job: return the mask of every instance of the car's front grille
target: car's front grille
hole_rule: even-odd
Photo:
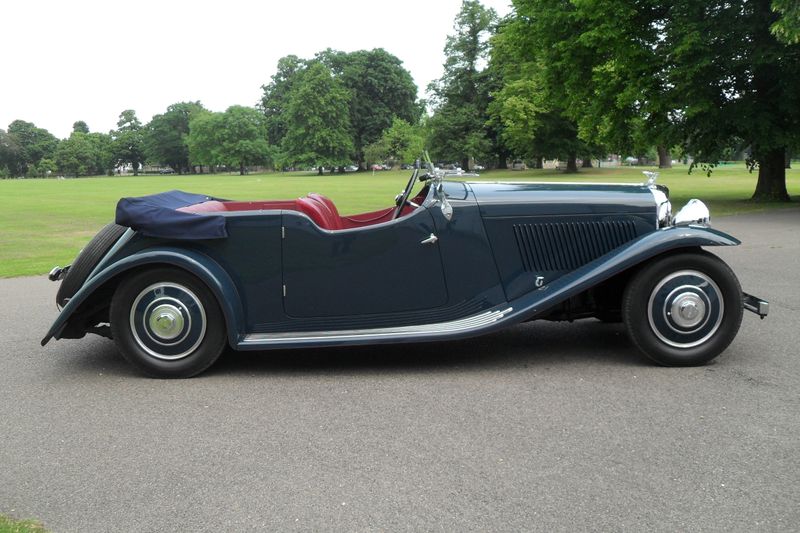
[[[634,222],[628,218],[599,221],[552,223],[516,224],[513,227],[524,269],[529,272],[551,272],[575,269],[601,256],[635,238],[637,233]]]

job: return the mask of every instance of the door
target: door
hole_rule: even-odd
[[[437,238],[430,238],[436,232],[431,214],[424,207],[396,221],[368,227],[332,232],[322,230],[306,217],[287,211],[283,216],[284,233],[283,250],[284,308],[288,316],[303,317],[351,316],[413,311],[438,307],[447,303],[447,294]]]

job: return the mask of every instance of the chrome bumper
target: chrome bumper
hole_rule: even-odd
[[[747,293],[743,293],[743,305],[745,309],[759,315],[761,319],[762,319],[768,315],[769,307],[769,303],[766,301]]]

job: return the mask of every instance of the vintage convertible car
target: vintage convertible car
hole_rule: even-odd
[[[624,321],[633,343],[652,360],[663,365],[700,365],[714,358],[730,344],[739,330],[744,308],[766,317],[768,302],[744,293],[730,267],[701,247],[739,245],[735,238],[710,228],[708,211],[701,201],[692,200],[673,217],[666,188],[651,180],[639,185],[467,182],[450,179],[431,165],[425,174],[416,169],[392,208],[351,216],[340,216],[331,200],[318,194],[287,201],[234,202],[176,191],[145,197],[120,199],[115,222],[102,229],[69,267],[53,269],[49,278],[62,281],[56,300],[62,310],[43,340],[82,337],[88,332],[113,338],[124,357],[147,375],[158,377],[190,377],[208,368],[227,345],[239,351],[446,340],[481,335],[533,319],[564,320],[593,317],[606,321]]]

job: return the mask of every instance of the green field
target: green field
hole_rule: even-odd
[[[409,175],[407,170],[322,176],[304,172],[240,175],[225,174],[182,176],[102,177],[74,179],[40,179],[0,180],[0,277],[42,274],[57,264],[68,264],[100,227],[113,220],[116,201],[122,196],[137,196],[176,189],[239,200],[290,199],[315,191],[333,199],[342,214],[348,214],[390,206],[393,198],[403,187]],[[673,206],[677,209],[690,198],[696,197],[706,201],[714,216],[779,207],[786,204],[754,204],[748,201],[755,187],[756,175],[748,173],[743,164],[717,168],[710,178],[698,171],[688,176],[686,166],[662,172],[659,182],[670,187]],[[568,175],[552,170],[504,171],[485,172],[479,179],[494,181],[534,180],[551,181],[639,182],[643,181],[642,168],[612,168],[608,169],[582,169],[579,174]],[[788,170],[789,191],[796,202],[800,193],[800,170]]]
[[[0,533],[46,533],[45,528],[38,522],[34,520],[19,520],[0,514]]]

